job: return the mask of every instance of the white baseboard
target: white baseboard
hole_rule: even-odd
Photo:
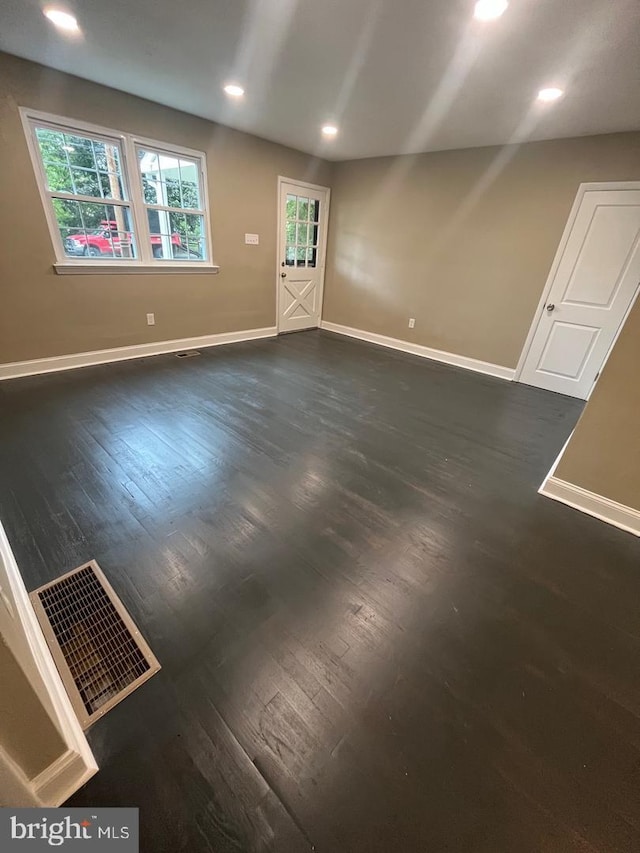
[[[68,799],[95,774],[96,769],[87,766],[81,755],[73,751],[69,750],[33,779],[31,783],[35,794],[41,804],[46,807],[58,807]]]
[[[208,347],[263,338],[275,337],[277,333],[276,327],[267,327],[233,332],[231,332],[127,346],[26,361],[0,364],[0,380],[9,379],[106,363],[180,351],[188,349]]]
[[[589,491],[553,476],[548,476],[539,489],[539,493],[569,506],[640,537],[640,511],[616,502],[605,497]]]
[[[22,770],[8,754],[0,744],[0,807],[11,807],[15,808],[26,807],[41,807],[42,803],[35,794],[31,783]]]
[[[321,321],[321,328],[333,332],[433,360],[507,380],[513,380],[515,373],[514,369],[464,356],[439,350],[429,347],[394,338],[325,321]]]

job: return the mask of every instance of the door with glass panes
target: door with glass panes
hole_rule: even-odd
[[[318,186],[281,179],[279,185],[280,224],[278,268],[278,332],[298,331],[319,326],[321,315],[325,264],[326,226],[328,214],[329,190]]]

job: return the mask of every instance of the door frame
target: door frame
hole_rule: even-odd
[[[279,335],[280,329],[280,243],[282,222],[281,203],[281,188],[284,183],[291,184],[301,188],[326,192],[326,202],[325,227],[318,247],[320,260],[319,268],[320,272],[319,299],[319,307],[318,328],[322,320],[324,292],[327,241],[328,235],[331,188],[278,175],[277,182],[277,225],[276,248],[276,330]]]
[[[3,589],[0,604],[0,636],[23,671],[42,707],[58,730],[64,743],[65,751],[33,779],[24,779],[15,763],[7,768],[7,754],[0,755],[0,775],[14,775],[13,783],[20,782],[30,790],[30,794],[41,806],[52,807],[60,806],[99,770],[84,732],[81,727],[44,636],[4,529],[0,521],[0,579]]]
[[[580,184],[570,212],[541,296],[537,307],[514,374],[514,381],[519,381],[541,319],[563,255],[570,235],[574,226],[577,215],[586,193],[593,191],[640,191],[640,181],[625,181],[621,182],[586,182]],[[598,374],[586,398],[588,400],[624,326],[640,291],[640,283],[633,296],[604,358]]]

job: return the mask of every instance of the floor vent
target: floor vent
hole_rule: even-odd
[[[196,350],[189,350],[176,353],[176,357],[181,358],[189,358],[193,357],[200,356],[200,351]]]
[[[95,561],[91,561],[29,594],[40,624],[81,725],[85,729],[160,669],[160,665],[141,635],[127,611]]]

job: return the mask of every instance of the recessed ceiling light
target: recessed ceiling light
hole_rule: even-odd
[[[508,0],[477,0],[474,11],[474,18],[485,21],[495,19],[501,16],[506,10],[508,6]]]
[[[44,9],[45,16],[56,26],[61,29],[72,32],[76,32],[80,29],[78,23],[75,17],[71,14],[62,10],[52,8]]]
[[[225,93],[233,97],[239,97],[243,96],[245,92],[244,88],[236,84],[226,84],[224,88]]]
[[[328,137],[333,137],[337,135],[339,129],[335,125],[327,124],[322,127],[322,134]]]
[[[550,102],[558,99],[564,94],[563,90],[555,87],[541,89],[538,93],[537,99],[544,102]]]

